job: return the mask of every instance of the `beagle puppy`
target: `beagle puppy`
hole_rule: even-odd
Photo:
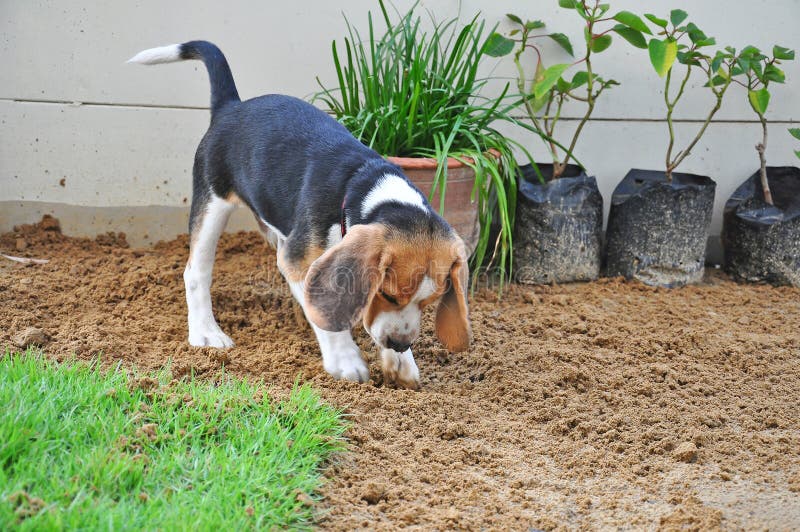
[[[359,320],[379,348],[385,378],[401,387],[417,389],[420,375],[410,348],[419,335],[423,308],[439,300],[435,323],[438,338],[453,353],[467,349],[471,338],[467,301],[468,267],[464,243],[399,169],[353,137],[345,127],[324,112],[299,99],[282,95],[266,95],[241,102],[226,58],[216,46],[203,40],[145,50],[128,60],[133,63],[152,64],[191,60],[204,61],[211,84],[211,123],[196,152],[193,170],[193,192],[189,223],[190,253],[184,276],[188,314],[189,343],[194,346],[229,347],[234,343],[220,328],[213,316],[210,292],[213,263],[218,240],[234,207],[244,203],[253,213],[265,237],[277,250],[278,266],[316,334],[325,370],[335,378],[365,382],[370,374],[350,331]]]

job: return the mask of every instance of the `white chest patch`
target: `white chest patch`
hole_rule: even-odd
[[[378,205],[388,202],[397,202],[409,205],[421,209],[426,210],[425,204],[422,195],[405,181],[404,179],[396,175],[387,174],[381,177],[365,197],[361,205],[361,214],[362,218],[367,217]]]

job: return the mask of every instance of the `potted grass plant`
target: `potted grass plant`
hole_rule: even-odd
[[[515,144],[492,127],[493,122],[510,118],[502,108],[508,88],[496,97],[482,96],[481,92],[488,80],[479,77],[478,70],[486,55],[488,31],[484,22],[476,16],[464,24],[455,19],[425,24],[415,11],[417,3],[394,20],[381,0],[380,13],[388,30],[377,36],[372,14],[368,16],[367,34],[363,35],[346,19],[348,31],[343,51],[334,40],[331,51],[339,85],[330,88],[318,80],[322,90],[315,96],[359,139],[400,166],[473,250],[471,265],[480,265],[487,255],[493,258],[502,282],[511,267],[512,233],[516,200],[516,165],[512,149]],[[496,238],[490,241],[489,234],[493,216],[497,216],[501,230]]]
[[[781,167],[767,166],[766,155],[768,132],[766,113],[771,98],[770,85],[785,83],[785,74],[780,67],[782,62],[795,59],[795,51],[779,46],[773,46],[771,57],[752,45],[741,51],[737,61],[734,81],[744,87],[750,107],[758,117],[762,133],[761,140],[756,146],[760,164],[760,169],[738,187],[726,203],[723,216],[722,241],[725,253],[725,268],[730,274],[739,279],[800,286],[800,168],[787,166]]]
[[[626,11],[609,14],[610,6],[595,0],[559,0],[560,7],[571,10],[580,18],[585,31],[578,59],[570,63],[557,63],[546,67],[540,43],[549,39],[560,45],[568,55],[575,57],[572,44],[566,34],[546,31],[545,23],[539,20],[523,20],[513,13],[506,16],[515,25],[507,36],[492,36],[505,46],[492,47],[499,53],[511,53],[518,73],[517,82],[521,102],[533,127],[545,143],[552,162],[521,167],[514,238],[515,280],[524,283],[542,283],[593,280],[599,276],[601,254],[602,200],[595,178],[588,175],[580,164],[571,164],[582,130],[593,113],[597,101],[606,90],[618,84],[615,80],[602,78],[594,69],[592,61],[595,55],[609,49],[616,34],[639,48],[648,47],[644,34],[650,34],[649,28],[636,14]],[[582,116],[571,136],[562,132],[562,111],[568,102],[582,107]],[[532,73],[526,71],[524,60],[532,56],[534,65]]]
[[[668,133],[664,170],[631,170],[613,191],[606,235],[605,273],[609,276],[623,276],[637,279],[647,284],[668,287],[679,286],[698,281],[703,277],[708,228],[711,220],[716,184],[710,177],[675,171],[692,152],[720,108],[731,84],[736,62],[736,50],[730,47],[711,53],[705,50],[716,44],[715,39],[708,36],[693,23],[687,23],[688,14],[681,9],[671,10],[668,20],[649,14],[644,16],[655,26],[654,36],[648,42],[650,61],[658,75],[664,78],[663,95]],[[701,73],[707,81],[704,86],[713,95],[713,104],[695,135],[685,147],[676,151],[676,142],[674,112],[695,72]]]

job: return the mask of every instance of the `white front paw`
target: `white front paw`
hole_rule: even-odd
[[[381,348],[381,360],[384,379],[388,382],[393,383],[402,388],[414,390],[418,390],[420,386],[419,371],[410,348],[401,354],[391,349]]]
[[[234,344],[231,338],[222,331],[215,321],[213,324],[189,324],[189,344],[196,347],[203,347],[226,348],[232,347]]]
[[[369,372],[367,366],[361,356],[360,350],[355,344],[345,349],[323,354],[323,364],[326,371],[336,379],[340,379],[362,383],[369,381]]]

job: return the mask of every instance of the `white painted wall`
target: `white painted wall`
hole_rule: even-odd
[[[365,28],[367,9],[377,10],[377,2],[369,0],[276,2],[271,0],[227,2],[205,0],[161,2],[150,0],[133,2],[1,0],[0,11],[0,211],[0,231],[16,223],[32,221],[43,210],[36,202],[94,207],[183,206],[190,196],[192,154],[207,125],[208,82],[202,64],[195,62],[147,67],[125,64],[125,60],[143,48],[199,38],[215,41],[226,53],[243,99],[272,91],[306,97],[317,90],[316,77],[334,82],[329,43],[345,34],[343,11],[357,27]],[[659,168],[663,165],[666,132],[660,80],[651,70],[646,53],[621,41],[594,60],[596,72],[623,83],[602,98],[576,154],[597,177],[607,205],[613,188],[630,167]],[[612,8],[666,15],[673,6],[689,11],[691,19],[720,42],[740,48],[749,43],[766,48],[775,43],[800,50],[800,0],[753,0],[749,2],[666,0],[637,1],[617,0]],[[719,232],[721,207],[734,188],[758,168],[754,146],[760,134],[741,89],[733,88],[715,124],[679,170],[709,175],[718,182],[716,210],[711,233]],[[460,13],[467,18],[481,9],[489,23],[508,29],[504,13],[545,20],[553,31],[566,32],[579,44],[582,30],[575,15],[557,7],[557,0],[524,1],[424,0],[421,5],[440,19]],[[769,113],[772,122],[768,160],[773,165],[798,164],[792,151],[799,148],[785,130],[800,119],[800,61],[784,65],[789,84],[775,87]],[[675,116],[691,121],[679,124],[679,139],[689,139],[710,104],[709,94],[693,86]],[[110,227],[137,235],[164,236],[184,227]],[[487,65],[486,74],[510,78],[515,73],[508,58]],[[537,156],[546,156],[542,145],[523,132],[502,126],[507,134],[530,142]],[[554,63],[567,59],[555,45],[544,47]],[[92,233],[95,225],[80,226],[79,218],[69,229]],[[405,9],[411,2],[397,0],[398,8]]]

